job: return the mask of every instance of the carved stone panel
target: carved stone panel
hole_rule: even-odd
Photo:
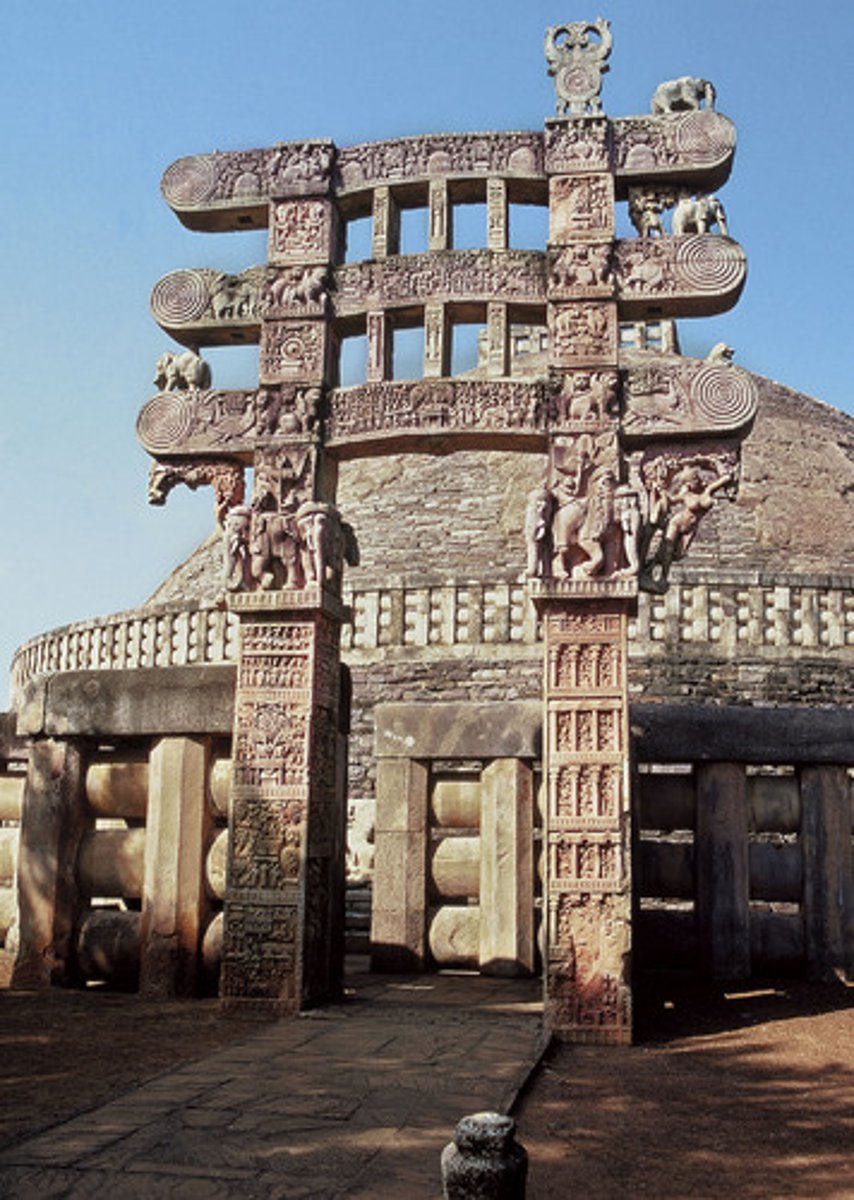
[[[412,438],[420,433],[462,437],[505,432],[544,434],[549,410],[547,385],[502,380],[486,381],[455,379],[432,381],[371,384],[334,391],[330,397],[326,429],[327,444],[340,448],[348,443],[389,438]]]
[[[549,252],[548,294],[551,300],[582,298],[608,298],[614,296],[615,282],[612,264],[612,243],[608,241],[599,243],[578,242]]]
[[[616,359],[618,327],[616,305],[605,303],[588,302],[553,304],[549,306],[549,324],[550,358],[552,365],[558,367],[576,367],[614,364]]]
[[[757,390],[751,375],[730,363],[706,362],[684,358],[644,360],[638,355],[635,363],[626,374],[624,392],[624,411],[621,423],[623,436],[634,441],[688,434],[697,437],[738,432],[745,429],[755,417],[758,404]]]
[[[296,381],[320,385],[324,382],[327,364],[329,334],[325,323],[317,321],[285,321],[266,321],[263,330],[260,359],[260,376],[262,384]]]
[[[159,325],[177,340],[194,348],[203,345],[231,344],[235,341],[254,342],[258,340],[264,305],[264,290],[268,268],[257,265],[235,275],[206,268],[177,270],[161,278],[152,291],[150,305],[152,314]]]
[[[331,995],[337,985],[333,963],[328,959],[318,967],[314,934],[304,915],[311,903],[314,918],[327,930],[321,944],[329,945],[328,929],[344,915],[323,911],[331,902],[329,888],[312,889],[312,870],[342,852],[333,834],[342,802],[337,790],[338,625],[312,608],[309,598],[302,611],[243,616],[235,702],[231,834],[221,990],[226,1006],[238,1009],[249,1007],[272,1013],[294,1011],[305,1002]]]
[[[301,264],[330,262],[334,257],[336,229],[334,210],[330,202],[319,199],[294,200],[284,199],[276,202],[271,206],[269,241],[269,262],[274,263],[292,263]]]
[[[610,165],[611,126],[606,117],[587,117],[580,119],[551,120],[546,123],[544,143],[545,169],[549,175],[574,174],[587,171],[608,172]]]
[[[619,192],[635,181],[679,180],[697,187],[721,186],[728,176],[736,145],[736,127],[725,117],[716,111],[705,109],[682,114],[619,118],[613,122],[614,160]]]
[[[558,176],[550,178],[550,219],[549,242],[551,246],[563,246],[579,240],[598,241],[609,239],[613,236],[614,224],[614,203],[613,178],[605,173]]]

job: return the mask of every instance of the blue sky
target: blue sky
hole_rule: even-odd
[[[169,163],[185,154],[268,145],[278,140],[325,135],[340,144],[441,130],[539,129],[554,107],[543,55],[543,34],[548,25],[599,16],[599,7],[558,5],[552,0],[436,0],[424,5],[392,0],[260,0],[241,7],[218,0],[150,0],[132,5],[119,0],[5,5],[0,93],[0,145],[6,174],[0,198],[4,287],[0,288],[0,491],[5,519],[0,554],[0,661],[5,666],[23,640],[61,624],[137,606],[212,527],[211,493],[176,489],[164,510],[146,506],[147,457],[136,443],[134,425],[140,407],[152,394],[153,363],[169,343],[148,315],[148,295],[159,276],[185,265],[241,269],[266,257],[261,234],[204,235],[185,231],[158,195],[160,176]],[[749,283],[734,312],[709,322],[682,323],[683,349],[701,354],[721,338],[735,346],[739,363],[854,414],[848,367],[852,340],[854,247],[850,231],[854,193],[850,85],[854,6],[849,0],[718,0],[714,5],[686,0],[610,0],[600,11],[611,20],[615,43],[602,98],[609,116],[645,112],[658,82],[687,73],[712,79],[720,108],[739,128],[739,145],[732,179],[722,191],[732,234],[748,251]],[[217,386],[253,385],[255,368],[244,350],[208,352]]]

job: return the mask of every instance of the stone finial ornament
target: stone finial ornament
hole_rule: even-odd
[[[579,22],[549,27],[545,37],[545,53],[548,64],[548,74],[554,78],[557,116],[601,115],[601,77],[609,68],[606,61],[611,53],[613,41],[608,20],[600,17],[593,22]],[[591,40],[590,34],[596,35],[599,40]]]

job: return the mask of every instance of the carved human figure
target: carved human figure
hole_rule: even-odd
[[[736,481],[735,470],[725,470],[717,463],[704,459],[697,459],[685,463],[666,481],[654,473],[648,482],[649,505],[648,526],[642,535],[641,559],[649,584],[655,589],[664,589],[671,564],[685,557],[695,537],[701,520],[714,506],[716,495],[725,489],[732,488]],[[703,473],[702,467],[720,472],[710,480]],[[651,554],[649,552],[655,541],[657,532],[660,537]]]
[[[637,187],[629,189],[628,202],[628,211],[630,219],[641,238],[648,238],[665,235],[661,215],[666,204],[667,197],[655,189]]]
[[[638,575],[640,563],[639,556],[639,541],[642,521],[638,495],[631,487],[621,486],[614,491],[615,513],[619,522],[622,535],[622,555],[625,565],[618,568],[614,573],[617,578],[633,578]]]
[[[251,530],[252,510],[248,505],[236,505],[226,512],[223,524],[224,573],[223,581],[226,590],[242,590],[250,586],[251,579],[249,543]]]

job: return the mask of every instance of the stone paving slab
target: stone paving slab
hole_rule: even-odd
[[[310,1200],[409,1200],[440,1195],[439,1155],[461,1115],[485,1109],[507,1110],[542,1051],[540,988],[536,982],[441,975],[412,979],[364,975],[352,979],[347,1002],[293,1019],[261,1025],[249,1039],[162,1075],[108,1103],[7,1148],[0,1157],[0,1194],[12,1200],[75,1200],[92,1197],[114,1200],[196,1200]]]

